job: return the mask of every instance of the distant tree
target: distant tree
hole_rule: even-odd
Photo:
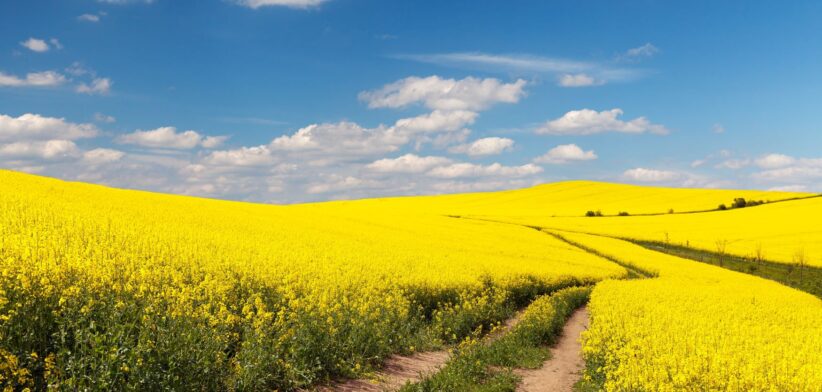
[[[725,259],[728,241],[724,239],[719,239],[715,241],[718,257],[719,255],[719,265],[723,267]]]
[[[761,242],[758,242],[755,248],[754,253],[754,258],[757,263],[762,264],[763,264],[764,260],[764,251]]]
[[[623,211],[621,212],[619,212],[618,215],[621,216],[627,216],[631,215],[627,212]]]
[[[726,210],[728,209],[726,205],[725,204],[721,204],[718,206],[718,210]]]
[[[732,208],[743,208],[747,206],[748,204],[745,198],[735,198],[732,205]]]
[[[586,212],[585,216],[588,217],[595,217],[596,215],[596,213],[594,211],[590,210]]]
[[[806,254],[805,253],[804,248],[798,248],[795,252],[793,258],[794,263],[798,268],[800,272],[800,285],[803,280],[803,272],[806,266],[807,262]]]
[[[674,209],[672,208],[671,207],[668,211],[668,214],[672,214],[674,213]]]
[[[603,216],[603,212],[602,214],[601,210],[597,210],[596,212],[596,216],[598,217],[602,217]]]

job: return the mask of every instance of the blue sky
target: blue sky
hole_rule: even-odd
[[[170,0],[26,0],[0,3],[0,167],[121,187],[231,199],[281,203],[361,197],[506,189],[570,178],[673,186],[778,189],[822,191],[822,141],[818,118],[822,110],[822,29],[818,28],[822,7],[818,2],[696,1],[678,4],[660,1],[555,1],[225,0],[174,1]]]

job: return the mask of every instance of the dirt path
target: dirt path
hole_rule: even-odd
[[[393,356],[386,361],[383,367],[370,379],[364,379],[350,380],[327,386],[318,387],[315,391],[324,392],[375,392],[396,391],[408,382],[416,382],[427,376],[437,372],[451,357],[449,350],[418,353],[410,356]],[[484,339],[489,342],[496,340],[512,329],[520,320],[522,312],[518,312],[504,323],[503,327],[495,331]]]
[[[563,329],[561,337],[555,347],[551,348],[551,359],[545,362],[541,368],[530,370],[519,370],[515,372],[523,378],[517,390],[527,392],[546,391],[572,391],[575,383],[580,379],[584,364],[581,354],[580,334],[588,328],[589,316],[588,310],[584,307],[575,312],[570,318]]]
[[[315,391],[330,392],[334,391],[339,392],[372,392],[395,391],[402,387],[408,381],[412,382],[419,381],[421,377],[435,372],[446,363],[450,356],[449,351],[437,351],[414,354],[410,356],[393,356],[386,361],[382,369],[376,373],[372,379],[364,379],[350,380],[329,386],[318,387]]]

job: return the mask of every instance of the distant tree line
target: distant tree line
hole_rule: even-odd
[[[725,203],[718,205],[718,210],[725,210],[737,208],[742,208],[755,206],[767,203],[767,201],[759,200],[748,200],[741,198],[735,198],[733,202],[729,208]]]

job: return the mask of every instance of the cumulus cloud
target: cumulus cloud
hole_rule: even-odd
[[[300,9],[304,9],[317,7],[329,0],[234,0],[238,4],[249,8],[256,9],[268,6],[276,6]]]
[[[366,166],[370,170],[383,173],[423,173],[435,167],[447,164],[451,162],[449,158],[433,156],[421,157],[414,154],[406,154],[395,159],[387,158],[381,159],[371,163]]]
[[[254,147],[244,147],[228,150],[213,151],[206,157],[205,162],[215,165],[238,166],[255,166],[264,165],[274,162],[274,157],[268,146],[256,146]]]
[[[88,94],[106,95],[110,93],[111,87],[113,83],[109,78],[95,78],[89,83],[82,83],[77,86],[75,90],[79,93]]]
[[[0,157],[9,158],[39,158],[48,160],[52,160],[77,156],[79,151],[75,143],[69,140],[50,140],[46,141],[23,141],[0,145]]]
[[[410,118],[406,118],[398,120],[394,127],[398,132],[412,133],[417,133],[440,132],[445,131],[447,132],[459,130],[468,125],[473,123],[478,115],[476,112],[461,110],[447,111],[435,110],[430,113]]]
[[[597,80],[593,77],[583,73],[579,74],[564,74],[560,76],[558,82],[559,86],[564,87],[584,87],[598,85],[603,83]]]
[[[476,140],[475,142],[455,146],[449,149],[449,152],[466,154],[470,156],[481,156],[502,154],[500,153],[512,150],[514,144],[514,140],[508,138],[494,137],[489,137]]]
[[[27,113],[16,117],[0,114],[0,141],[37,140],[57,139],[66,140],[73,140],[83,138],[88,138],[96,136],[99,131],[93,124],[81,124],[68,122],[63,118],[46,117],[38,114]]]
[[[519,166],[505,166],[498,163],[494,163],[489,165],[483,165],[468,163],[455,163],[453,164],[437,167],[428,172],[429,176],[441,178],[483,177],[489,176],[510,177],[522,177],[539,173],[543,171],[542,167],[532,164],[527,164]]]
[[[54,71],[46,71],[40,72],[29,73],[23,78],[1,72],[0,73],[0,87],[52,87],[64,84],[67,80],[66,76]]]
[[[822,179],[822,158],[798,158],[783,154],[772,153],[764,156],[755,161],[756,165],[764,170],[754,173],[753,175],[754,179],[779,182],[798,183],[814,180]]]
[[[641,182],[663,182],[676,180],[682,178],[681,174],[673,171],[659,170],[643,168],[636,168],[627,170],[623,173],[623,177],[630,180]]]
[[[268,146],[262,145],[263,146],[244,147],[227,150],[213,151],[205,158],[205,162],[213,165],[230,166],[256,166],[269,164],[275,161],[271,151]]]
[[[352,122],[313,124],[300,129],[292,135],[285,135],[275,138],[270,145],[273,150],[298,151],[332,152],[341,155],[368,155],[395,151],[402,145],[408,142],[408,138],[391,128],[381,127],[369,129]]]
[[[665,134],[669,132],[664,126],[652,123],[645,117],[639,117],[625,122],[619,118],[624,112],[618,108],[598,112],[590,109],[574,110],[568,112],[558,119],[548,121],[536,130],[537,134],[556,135],[589,135],[607,132],[614,132],[638,134],[643,133]]]
[[[467,110],[476,111],[483,110],[496,103],[517,103],[524,95],[525,80],[520,79],[512,83],[505,83],[493,78],[481,79],[470,77],[461,80],[449,79],[444,79],[437,76],[424,77],[409,77],[387,85],[380,89],[360,93],[360,99],[368,103],[369,108],[400,108],[415,104],[422,104],[426,107],[436,110]]]
[[[792,165],[796,163],[797,159],[788,155],[772,153],[761,157],[755,161],[756,165],[761,168],[768,169],[773,169],[780,168]]]
[[[32,51],[41,53],[49,50],[50,48],[47,42],[42,39],[30,38],[26,40],[21,42],[20,41],[20,45]]]
[[[125,156],[124,152],[118,150],[103,148],[96,148],[83,153],[83,160],[89,164],[96,165],[113,162],[117,161],[121,159]]]
[[[534,159],[534,163],[559,164],[563,164],[580,161],[587,161],[597,159],[597,156],[593,150],[586,151],[574,144],[567,144],[565,145],[559,145],[551,149],[545,154]]]
[[[213,148],[220,144],[225,138],[224,136],[212,137],[204,136],[195,131],[191,130],[180,132],[174,127],[161,127],[156,129],[144,131],[140,130],[118,137],[117,141],[122,144],[129,144],[152,148],[181,149],[192,149],[196,147]]]

